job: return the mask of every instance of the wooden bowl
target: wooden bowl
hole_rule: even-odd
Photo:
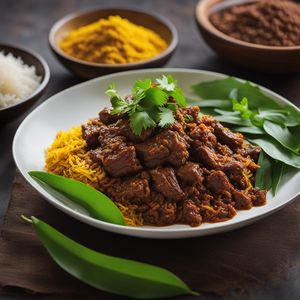
[[[31,107],[35,104],[45,91],[49,81],[50,75],[49,67],[46,62],[41,56],[34,52],[20,47],[9,45],[0,44],[0,51],[2,51],[6,54],[11,53],[16,57],[20,57],[26,65],[33,66],[35,67],[37,75],[41,76],[41,80],[40,84],[33,94],[28,97],[24,99],[20,102],[5,108],[0,108],[0,123],[1,125],[9,122],[15,119],[27,111]]]
[[[221,0],[203,0],[198,2],[196,7],[195,16],[198,27],[204,39],[211,48],[219,55],[227,60],[250,69],[270,73],[283,73],[300,72],[300,46],[287,47],[267,46],[254,44],[242,41],[231,37],[218,30],[210,21],[210,15],[217,11],[225,9],[233,5],[255,2],[260,0],[237,0],[233,1]]]
[[[178,35],[176,29],[172,23],[166,19],[155,14],[151,14],[147,12],[127,9],[108,8],[110,9],[98,9],[90,11],[77,12],[66,16],[54,24],[49,35],[49,41],[51,49],[60,62],[69,70],[80,77],[85,78],[91,78],[110,73],[128,70],[136,69],[160,67],[164,65],[172,56],[178,44]],[[136,24],[141,25],[158,33],[168,44],[168,48],[158,55],[150,59],[134,63],[122,64],[108,64],[87,62],[70,56],[60,49],[58,45],[62,38],[72,31],[82,26],[89,24],[98,20],[101,18],[106,18],[112,15],[118,15]]]

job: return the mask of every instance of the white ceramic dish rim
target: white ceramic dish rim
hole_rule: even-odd
[[[141,74],[145,75],[157,72],[165,73],[180,72],[185,73],[183,72],[216,76],[218,78],[223,78],[228,77],[228,75],[215,72],[181,68],[155,68],[153,69],[137,70],[121,72],[99,77],[76,85],[60,92],[52,96],[29,114],[23,121],[16,132],[13,142],[13,156],[16,164],[19,170],[24,177],[30,184],[30,185],[46,198],[46,200],[57,208],[78,220],[79,220],[96,227],[113,232],[140,237],[151,238],[185,238],[202,235],[202,236],[234,229],[246,225],[274,212],[296,199],[300,195],[300,191],[293,197],[275,205],[267,212],[262,211],[244,220],[236,220],[233,218],[230,223],[224,222],[210,224],[210,228],[194,227],[186,226],[182,228],[172,228],[172,226],[158,227],[135,227],[118,225],[109,223],[95,219],[89,216],[76,211],[69,207],[57,201],[58,200],[44,189],[36,182],[23,170],[19,166],[21,165],[16,153],[16,144],[23,128],[33,115],[37,113],[45,105],[66,91],[68,91],[74,88],[79,88],[95,81],[107,79],[123,74]],[[300,111],[299,108],[281,96],[264,87],[259,85],[262,90],[268,93],[271,97],[278,98],[281,103],[288,103],[292,105]],[[143,235],[144,232],[149,234]],[[242,78],[238,80],[244,81]],[[185,233],[187,235],[181,235]]]

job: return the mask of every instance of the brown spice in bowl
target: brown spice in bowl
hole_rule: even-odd
[[[211,15],[211,22],[216,28],[231,37],[251,43],[272,46],[296,46],[300,45],[300,4],[291,1],[283,0],[262,0],[254,3],[232,6],[231,8],[216,12]]]

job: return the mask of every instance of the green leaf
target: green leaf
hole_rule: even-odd
[[[278,141],[281,145],[294,152],[299,155],[300,143],[300,134],[299,130],[294,134],[292,134],[288,128],[286,126],[275,123],[269,121],[265,121],[263,125],[265,131],[271,136]]]
[[[51,194],[53,194],[53,189],[56,191],[87,210],[91,216],[97,219],[107,222],[120,225],[125,225],[124,220],[122,214],[118,208],[111,199],[106,196],[106,195],[87,185],[78,181],[61,176],[49,173],[37,171],[32,171],[27,173],[40,184],[44,188]]]
[[[232,109],[234,110],[232,111],[238,111],[243,119],[250,119],[253,113],[252,111],[248,109],[248,99],[244,97],[240,102],[237,100],[232,100],[233,105]]]
[[[261,135],[262,134],[266,134],[266,132],[261,128],[254,126],[248,126],[250,127],[242,126],[238,126],[236,127],[231,127],[230,129],[233,131],[242,133],[255,134]]]
[[[147,101],[151,101],[154,104],[158,106],[162,106],[166,104],[168,100],[168,94],[164,91],[157,87],[155,87],[150,89],[145,92],[145,98]]]
[[[146,80],[141,81],[143,80],[137,80],[134,85],[133,90],[135,92],[139,91],[137,90],[141,90],[145,91],[151,88],[152,83],[151,79],[144,79]]]
[[[193,122],[194,120],[193,116],[188,114],[186,115],[185,116],[185,121],[188,122]]]
[[[163,75],[162,78],[155,79],[158,85],[158,87],[164,90],[169,92],[174,91],[174,90],[176,86],[176,82],[171,75],[165,76],[167,75]]]
[[[110,97],[118,97],[119,99],[119,96],[116,90],[116,86],[115,83],[111,83],[105,93],[106,94]]]
[[[159,119],[159,126],[162,127],[167,127],[174,123],[175,121],[174,114],[173,116],[173,111],[167,108],[160,108]]]
[[[229,96],[232,90],[238,88],[243,84],[235,79],[236,78],[231,77],[227,77],[226,79],[210,81],[202,82],[198,84],[192,86],[192,91],[203,99],[229,99]],[[229,101],[230,103],[231,105],[231,101]]]
[[[218,115],[214,117],[218,120],[218,121],[230,124],[239,125],[248,127],[252,126],[252,123],[248,120],[241,119],[241,117],[240,116],[228,115]]]
[[[156,126],[156,122],[152,119],[146,111],[137,111],[135,112],[130,114],[130,126],[134,134],[139,135],[143,132],[142,131],[148,128],[151,128]]]
[[[71,239],[44,222],[32,216],[31,219],[23,218],[31,223],[38,237],[54,261],[64,270],[76,278],[97,289],[112,293],[129,297],[131,299],[144,299],[167,298],[186,294],[193,295],[199,295],[191,290],[179,277],[167,270],[153,265],[117,257],[106,255],[88,248]]]
[[[226,109],[232,109],[232,102],[229,100],[207,99],[209,100],[194,100],[188,99],[188,104],[191,105],[198,105],[200,108],[201,109],[205,107],[212,107]]]
[[[281,161],[277,161],[273,164],[272,169],[272,192],[274,197],[277,191],[278,186],[281,180],[284,168],[284,163],[280,162]]]
[[[181,90],[182,89],[176,88],[171,92],[170,91],[169,96],[173,97],[176,101],[177,104],[182,107],[186,107],[186,99],[183,94]]]
[[[293,167],[300,169],[300,156],[283,147],[281,144],[271,137],[270,136],[266,136],[263,138],[249,139],[251,142],[261,147],[265,153],[266,153],[273,158]]]
[[[258,163],[260,167],[256,172],[255,179],[255,186],[262,189],[268,190],[270,189],[272,184],[271,171],[272,165],[274,161],[267,155],[266,155],[264,151],[261,151],[259,156]]]
[[[221,115],[235,116],[239,116],[241,114],[237,111],[232,111],[224,110],[216,108],[215,107],[214,111]]]
[[[288,121],[289,115],[290,114],[288,111],[280,109],[273,109],[259,108],[258,111],[259,111],[259,115],[262,119],[267,120],[278,123],[284,124]]]
[[[272,109],[286,110],[290,113],[287,122],[285,122],[285,126],[296,126],[300,124],[300,110],[291,103],[287,104],[280,104],[270,97],[265,95],[258,86],[252,83],[248,82],[242,82],[232,77],[228,77],[228,78],[220,80],[204,82],[200,83],[196,85],[192,86],[194,93],[204,99],[218,99],[222,100],[232,98],[232,90],[237,89],[239,93],[233,97],[237,100],[240,100],[244,97],[248,98],[249,102],[249,109],[257,109],[261,108]]]

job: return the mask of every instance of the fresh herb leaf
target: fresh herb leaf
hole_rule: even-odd
[[[140,80],[137,80],[134,85],[133,89],[133,93],[134,91],[135,93],[139,90],[141,90],[145,91],[151,88],[152,83],[151,79],[145,79],[144,81]]]
[[[194,119],[193,116],[192,116],[188,114],[186,115],[185,116],[185,121],[188,122],[193,122]]]
[[[236,116],[240,115],[240,112],[236,111],[232,111],[224,110],[216,108],[215,107],[214,111],[219,114],[221,115],[232,116]]]
[[[229,124],[244,126],[248,127],[252,126],[251,122],[248,120],[241,119],[240,116],[228,115],[218,115],[214,117],[219,121],[222,122]]]
[[[265,153],[272,157],[273,158],[293,167],[300,169],[300,156],[292,152],[284,147],[278,142],[270,136],[267,135],[262,138],[250,139],[249,138],[250,142],[251,142],[261,147]]]
[[[290,112],[285,110],[279,109],[275,109],[259,108],[258,111],[259,111],[259,115],[265,120],[267,120],[278,123],[283,124],[284,124],[288,121],[290,113]]]
[[[194,100],[188,99],[188,104],[191,105],[199,105],[200,109],[208,107],[211,107],[225,109],[232,109],[232,102],[229,100],[207,99],[205,100]]]
[[[176,101],[176,102],[179,106],[184,107],[186,106],[186,99],[183,94],[181,89],[177,88],[176,88],[171,92],[170,91],[169,96],[173,97]]]
[[[234,100],[238,100],[238,90],[239,89],[235,88],[231,90],[228,96],[230,98],[228,99]]]
[[[161,89],[157,87],[152,87],[154,88],[148,89],[145,93],[145,97],[147,101],[150,101],[154,104],[158,106],[162,106],[166,104],[168,100],[168,94],[164,91]]]
[[[278,186],[281,180],[284,168],[284,163],[280,162],[281,161],[277,161],[273,164],[272,169],[272,192],[274,196],[275,196]]]
[[[292,134],[288,128],[284,125],[279,124],[271,122],[266,120],[263,125],[264,130],[271,136],[278,141],[281,145],[297,154],[299,154],[300,144],[300,135],[299,131],[294,134]]]
[[[146,111],[136,111],[132,113],[130,113],[130,126],[132,130],[135,135],[140,135],[144,129],[151,128],[156,126],[156,122],[152,119]]]
[[[273,162],[273,159],[267,155],[264,151],[261,151],[259,156],[258,163],[258,165],[261,167],[257,170],[255,178],[255,186],[266,190],[270,189],[272,184],[271,171],[272,166]]]
[[[162,107],[160,108],[159,119],[159,126],[163,128],[169,126],[175,122],[175,117],[174,119],[173,111],[167,108]]]
[[[143,130],[152,127],[159,126],[163,127],[168,126],[175,122],[174,114],[177,110],[177,106],[186,107],[186,99],[177,85],[177,81],[170,75],[163,75],[162,77],[155,80],[154,84],[151,79],[137,80],[132,88],[133,94],[130,99],[123,99],[117,92],[115,84],[111,84],[105,93],[111,97],[112,111],[111,109],[112,114],[128,114],[131,128],[136,135],[140,135]]]
[[[235,132],[246,133],[251,134],[255,134],[262,135],[267,133],[264,130],[264,129],[254,126],[248,126],[250,127],[244,126],[239,126],[235,127],[231,127],[231,130]]]
[[[244,97],[240,102],[237,100],[233,99],[232,102],[233,106],[232,107],[233,111],[238,111],[243,119],[250,119],[253,113],[248,107],[248,99]]]

